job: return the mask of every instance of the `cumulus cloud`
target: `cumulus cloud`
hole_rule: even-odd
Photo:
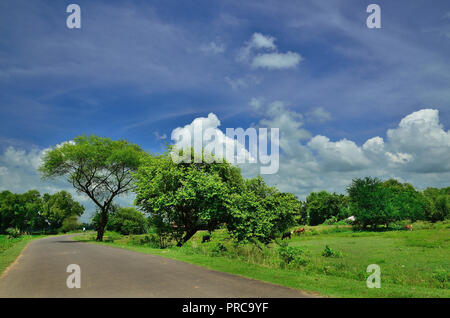
[[[445,131],[439,120],[439,111],[435,109],[422,109],[408,115],[401,120],[398,127],[387,131],[387,136],[390,147],[393,151],[404,154],[397,158],[406,163],[405,167],[408,171],[425,172],[443,172],[450,171],[450,131]]]
[[[309,115],[304,116],[300,113],[290,110],[285,103],[278,101],[267,104],[263,98],[252,98],[249,104],[254,111],[262,117],[258,125],[269,127],[280,127],[280,147],[282,151],[280,158],[280,168],[278,174],[265,176],[266,181],[277,186],[282,190],[297,193],[302,199],[311,191],[325,190],[343,193],[353,178],[367,176],[374,176],[382,178],[396,178],[403,182],[409,182],[418,187],[436,186],[440,187],[447,186],[450,178],[450,135],[439,122],[439,111],[431,109],[423,109],[408,115],[401,119],[397,127],[391,129],[386,132],[386,140],[379,136],[367,139],[360,147],[355,141],[344,139],[333,141],[327,136],[319,135],[313,136],[304,126]],[[246,165],[242,172],[248,177],[256,175],[257,169],[251,165]]]
[[[204,148],[215,155],[218,158],[224,158],[230,162],[237,162],[239,158],[246,161],[254,161],[255,159],[254,153],[251,154],[245,147],[245,140],[241,142],[223,133],[219,128],[221,124],[217,116],[213,113],[209,113],[207,117],[199,117],[194,119],[191,123],[186,125],[183,127],[177,127],[172,131],[171,138],[175,142],[175,146],[180,149],[184,149],[191,146],[195,151],[199,153],[201,148]],[[227,149],[232,149],[234,152],[227,152]]]
[[[319,160],[321,160],[324,168],[328,170],[339,171],[345,171],[360,170],[369,166],[371,162],[365,155],[362,149],[355,144],[355,142],[345,139],[332,143],[328,137],[318,135],[312,138],[307,145],[312,149],[317,151]]]
[[[251,39],[247,42],[245,46],[240,49],[238,56],[238,61],[247,62],[251,61],[250,64],[253,68],[263,68],[271,70],[280,69],[287,69],[295,67],[304,59],[298,53],[289,51],[285,53],[279,53],[275,44],[276,38],[268,35],[264,35],[260,33],[254,33]],[[256,55],[253,51],[257,51]],[[266,52],[261,52],[262,50]]]

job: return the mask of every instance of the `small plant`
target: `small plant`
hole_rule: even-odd
[[[121,235],[119,233],[112,231],[106,231],[104,234],[104,241],[107,242],[113,242],[121,238]]]
[[[343,256],[343,254],[339,251],[338,251],[331,249],[327,244],[322,254],[322,256],[327,257],[334,257],[338,258]]]
[[[21,236],[20,232],[18,228],[8,228],[6,231],[7,235],[8,233],[8,238],[17,238]]]
[[[210,251],[212,256],[218,256],[223,255],[229,250],[226,248],[227,247],[220,242],[213,246],[213,247]]]
[[[447,288],[446,287],[448,284],[449,280],[449,276],[450,276],[448,271],[444,269],[437,269],[439,270],[435,270],[432,275],[433,279],[437,280],[443,288]]]
[[[306,265],[309,261],[306,257],[305,252],[302,248],[298,247],[289,246],[282,244],[279,249],[278,253],[282,261],[282,267],[286,266],[286,265],[295,267],[302,266]]]

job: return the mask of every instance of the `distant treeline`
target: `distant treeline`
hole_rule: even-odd
[[[58,192],[54,194],[47,194],[42,195],[36,190],[31,190],[22,194],[13,193],[9,191],[0,192],[0,233],[5,233],[8,228],[18,229],[21,233],[40,233],[44,232],[48,233],[60,231],[65,232],[78,229],[82,226],[78,221],[78,217],[82,215],[84,211],[84,207],[73,199],[70,193],[63,191]]]
[[[409,220],[413,222],[419,220],[425,220],[433,222],[443,220],[450,217],[450,187],[440,189],[434,188],[428,188],[423,191],[416,190],[410,183],[401,183],[393,178],[383,182],[377,178],[366,177],[354,179],[347,189],[347,195],[332,193],[324,191],[310,193],[302,204],[301,211],[301,219],[304,224],[315,225],[326,223],[331,224],[347,218],[351,216],[355,216],[355,223],[363,227],[383,225],[387,226],[394,221]]]

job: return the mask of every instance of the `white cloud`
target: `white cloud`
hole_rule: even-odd
[[[339,192],[343,193],[353,178],[368,176],[374,176],[382,178],[396,178],[403,182],[409,182],[420,188],[431,186],[442,187],[447,186],[450,179],[450,145],[449,132],[444,130],[439,121],[438,110],[424,109],[405,116],[399,123],[398,127],[388,130],[386,140],[379,136],[370,138],[360,146],[356,142],[346,139],[331,141],[329,137],[321,135],[311,136],[310,132],[304,128],[305,116],[294,111],[288,109],[285,103],[278,101],[266,104],[262,98],[252,98],[249,104],[262,118],[258,125],[262,127],[280,127],[280,147],[282,151],[280,158],[280,168],[278,174],[264,176],[267,182],[278,187],[283,191],[288,191],[298,194],[300,198],[304,198],[309,192],[323,190]],[[257,165],[246,165],[243,172],[246,177],[254,177],[257,172]]]
[[[296,67],[303,58],[297,53],[288,51],[290,52],[284,53],[269,53],[259,54],[253,59],[252,63],[252,67],[256,68],[279,69],[286,69]]]
[[[403,118],[400,122],[398,128],[388,130],[387,135],[390,148],[394,151],[399,153],[408,154],[409,160],[405,160],[408,165],[404,168],[410,171],[423,172],[437,172],[450,171],[450,132],[444,130],[442,125],[439,122],[439,111],[435,109],[423,109],[412,113]],[[412,156],[415,160],[410,160]]]
[[[237,140],[229,137],[222,132],[219,128],[221,124],[217,116],[213,113],[209,113],[207,117],[199,117],[194,119],[190,124],[180,127],[175,128],[172,132],[171,137],[177,148],[181,149],[187,147],[193,147],[195,150],[195,144],[199,139],[203,148],[207,147],[215,154],[217,158],[226,158],[227,161],[232,162],[237,162],[236,156],[241,156],[246,160],[256,160],[246,149],[244,145]],[[232,154],[226,153],[226,148],[235,150]],[[215,153],[214,149],[222,148],[222,153]],[[208,138],[208,134],[211,134],[212,138]]]
[[[274,43],[276,39],[274,37],[270,36],[266,36],[260,33],[254,33],[250,41],[250,46],[252,47],[261,49],[262,48],[273,50],[277,49],[276,48],[276,46]]]
[[[251,39],[247,42],[245,46],[240,49],[238,55],[238,61],[245,62],[251,61],[250,65],[254,68],[264,68],[273,70],[276,69],[286,69],[296,67],[303,59],[300,54],[289,51],[285,53],[279,53],[275,44],[276,38],[268,35],[264,35],[260,33],[254,33]],[[254,51],[260,51],[255,56]],[[262,50],[266,52],[261,52]]]
[[[370,166],[370,160],[365,155],[361,148],[359,147],[352,141],[345,139],[332,143],[328,137],[318,135],[312,138],[307,145],[312,149],[318,151],[318,158],[322,163],[324,168],[335,171],[345,171],[360,170]]]

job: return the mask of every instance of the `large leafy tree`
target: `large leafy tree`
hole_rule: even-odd
[[[383,182],[383,187],[387,189],[389,193],[389,199],[393,207],[397,211],[398,219],[409,219],[413,222],[425,219],[425,212],[427,208],[428,203],[424,195],[420,192],[414,189],[412,185],[408,183],[402,183],[394,179],[389,179]]]
[[[41,206],[42,200],[40,194],[37,190],[31,190],[22,194],[16,194],[9,191],[4,191],[0,193],[0,231],[4,231],[9,227],[17,228],[21,231],[26,231],[31,232],[42,229],[45,225],[43,216],[41,214]]]
[[[59,229],[63,224],[66,219],[77,219],[77,217],[81,216],[85,210],[83,206],[73,199],[71,194],[65,191],[61,191],[52,195],[44,194],[43,198],[42,215],[44,216],[52,230]]]
[[[331,194],[326,191],[321,191],[319,192],[313,192],[308,195],[304,204],[304,208],[310,225],[316,225],[324,223],[327,220],[333,217],[339,220],[347,217],[346,213],[346,209],[348,204],[348,198],[343,195],[337,194],[335,193]]]
[[[350,200],[350,210],[364,228],[371,224],[372,228],[383,224],[387,227],[390,223],[399,219],[399,212],[391,200],[392,196],[391,188],[385,187],[379,178],[366,177],[362,178],[353,179],[347,190]]]
[[[441,221],[445,219],[450,217],[450,187],[440,189],[434,188],[428,188],[422,192],[427,200],[428,206],[425,213],[428,220],[432,222]]]
[[[301,206],[301,202],[292,194],[279,192],[276,188],[267,186],[262,177],[258,176],[257,178],[249,179],[245,179],[243,186],[240,192],[231,194],[230,211],[230,217],[228,218],[227,227],[231,235],[240,242],[254,242],[258,241],[265,244],[270,242],[293,225],[297,223]]]
[[[181,245],[201,229],[212,230],[218,227],[220,223],[227,221],[227,206],[230,192],[239,188],[241,181],[239,169],[225,162],[221,163],[197,163],[193,161],[188,162],[176,163],[171,158],[170,151],[160,156],[146,158],[136,175],[136,205],[149,214],[151,223],[160,235],[169,234]]]
[[[53,148],[44,155],[43,162],[39,169],[44,179],[65,176],[75,189],[87,195],[98,207],[101,213],[97,235],[97,240],[102,241],[108,218],[108,212],[114,199],[118,196],[129,192],[133,186],[133,179],[132,172],[137,171],[142,157],[144,153],[139,146],[130,143],[124,140],[113,140],[93,135],[89,136],[78,136],[72,141]]]

